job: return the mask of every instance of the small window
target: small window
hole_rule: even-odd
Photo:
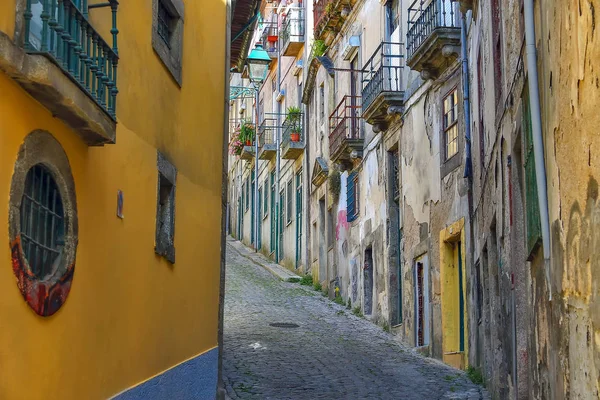
[[[26,177],[24,191],[20,209],[21,215],[21,238],[23,251],[32,273],[36,278],[41,279],[54,270],[53,266],[62,253],[65,242],[65,226],[63,204],[57,185],[49,170],[39,163],[29,170]]]
[[[324,84],[322,83],[319,88],[320,109],[320,119],[323,120],[325,116],[325,95]]]
[[[443,106],[443,126],[444,132],[445,154],[445,160],[447,160],[458,153],[458,101],[457,90],[455,89],[444,99]]]
[[[155,252],[160,255],[165,257],[171,263],[175,262],[174,234],[175,228],[175,184],[177,171],[173,165],[165,159],[161,153],[158,153],[158,182],[157,205],[156,228],[156,237]]]
[[[354,172],[349,175],[347,181],[347,221],[351,222],[357,219],[359,212],[359,188],[358,173]]]
[[[245,194],[245,210],[247,211],[249,210],[250,200],[250,184],[249,177],[246,178],[245,189],[246,189]]]
[[[184,9],[183,0],[153,0],[152,45],[154,50],[160,59],[180,87],[182,84],[182,60],[183,38],[183,27]]]
[[[289,224],[292,222],[293,204],[293,194],[294,196],[293,187],[293,181],[291,178],[287,183],[287,195],[286,216],[286,223]]]
[[[169,11],[162,0],[158,0],[158,15],[157,30],[159,35],[163,40],[170,50],[171,47],[171,37],[173,32],[174,18]]]
[[[268,191],[269,185],[269,179],[267,176],[264,180],[264,186],[263,184],[264,190],[263,213],[265,217],[268,215],[269,211],[269,189]]]
[[[333,209],[329,209],[327,215],[328,220],[327,221],[327,227],[328,231],[327,240],[328,248],[332,248],[334,246],[335,240],[334,241],[335,237],[336,228],[334,224],[334,213]]]

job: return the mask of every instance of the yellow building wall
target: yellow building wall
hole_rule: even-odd
[[[441,291],[443,349],[443,361],[457,368],[465,369],[468,365],[468,327],[466,269],[466,243],[464,229],[464,219],[461,219],[440,232],[440,269]],[[464,351],[460,352],[460,328],[459,275],[458,268],[460,264],[462,268],[463,308],[464,330]],[[457,244],[460,240],[461,258],[460,263],[458,257]]]
[[[183,86],[179,88],[151,47],[152,2],[145,0],[122,1],[119,10],[119,94],[117,100],[117,144],[90,148],[71,130],[0,71],[0,200],[0,209],[0,290],[0,399],[105,399],[141,382],[179,363],[217,346],[221,210],[222,144],[224,103],[226,4],[222,1],[185,2],[183,65]],[[39,317],[23,300],[11,268],[8,232],[8,198],[13,169],[19,148],[27,134],[36,129],[47,130],[61,143],[69,159],[75,183],[79,224],[79,241],[72,289],[63,307],[51,317]],[[176,262],[173,266],[154,253],[157,183],[157,148],[177,167],[175,239]],[[0,30],[13,37],[16,1],[5,0],[0,3]],[[110,14],[104,9],[91,10],[91,20],[104,34],[110,25]],[[116,190],[124,191],[124,220],[116,218]]]

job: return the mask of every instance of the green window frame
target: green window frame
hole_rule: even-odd
[[[523,110],[523,116],[522,127],[524,147],[524,160],[525,190],[526,224],[526,235],[528,260],[532,259],[534,253],[541,243],[541,225],[536,176],[532,133],[531,118],[531,114],[529,104],[529,93],[526,82],[522,98]]]
[[[264,179],[264,183],[263,186],[264,190],[263,195],[264,195],[263,208],[263,218],[267,217],[269,213],[269,189],[268,191],[269,185],[269,178],[268,176]]]
[[[352,222],[356,220],[358,216],[359,212],[359,187],[358,176],[357,172],[353,172],[348,175],[347,182],[347,221]]]
[[[288,225],[292,223],[293,211],[293,198],[294,194],[293,189],[293,179],[290,179],[287,183],[287,187],[286,191],[287,195],[286,214],[286,224]]]

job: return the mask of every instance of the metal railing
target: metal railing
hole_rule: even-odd
[[[362,135],[360,115],[361,101],[361,97],[346,95],[342,99],[329,118],[329,127],[330,131],[329,136],[330,156],[337,153],[346,139],[362,139]]]
[[[423,43],[433,32],[436,29],[442,27],[459,27],[458,12],[456,8],[458,3],[451,0],[415,0],[408,9],[407,55],[409,59]]]
[[[404,44],[402,43],[382,42],[378,47],[362,69],[363,75],[362,106],[363,110],[367,109],[379,94],[383,92],[401,92],[404,90],[402,78],[403,69],[405,64],[403,52]]]
[[[110,0],[102,5],[110,6],[112,13],[112,27],[111,31],[113,43],[112,48],[92,26],[89,22],[87,16],[88,7],[84,4],[81,8],[72,0],[42,0],[38,2],[27,1],[27,6],[23,14],[25,23],[25,48],[28,53],[45,55],[56,64],[90,97],[112,118],[116,120],[117,73],[118,57],[116,18],[118,2],[114,0]]]
[[[317,32],[317,28],[321,23],[321,22],[325,21],[328,14],[327,9],[333,6],[338,0],[315,0],[313,4],[313,11],[314,23],[315,35]],[[332,4],[332,5],[328,7],[328,4]]]
[[[266,113],[260,125],[258,130],[259,146],[261,148],[266,144],[276,144],[277,126],[277,113]]]
[[[276,22],[263,22],[263,33],[261,38],[261,42],[263,47],[272,58],[276,58],[278,50],[278,28]]]
[[[290,42],[297,42],[299,43],[304,42],[305,34],[305,17],[304,8],[295,7],[290,9],[288,14],[286,17],[281,33],[281,39],[282,47],[286,48]]]
[[[304,142],[303,121],[303,113],[299,113],[299,119],[296,123],[291,122],[287,115],[282,125],[282,137],[281,144],[284,149],[292,140],[291,136],[295,133],[299,134],[298,142]]]

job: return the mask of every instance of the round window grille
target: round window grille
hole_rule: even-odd
[[[74,274],[78,236],[77,203],[75,193],[75,185],[67,155],[61,145],[50,133],[38,130],[27,135],[19,150],[12,177],[9,201],[9,221],[8,228],[12,270],[16,278],[17,285],[26,303],[40,316],[50,316],[57,312],[65,302],[70,292]]]
[[[31,273],[39,279],[43,279],[49,274],[56,270],[58,264],[61,260],[65,242],[64,240],[65,226],[63,204],[58,187],[50,171],[42,165],[38,164],[32,167],[27,173],[20,210],[21,218],[21,243],[24,255]]]

